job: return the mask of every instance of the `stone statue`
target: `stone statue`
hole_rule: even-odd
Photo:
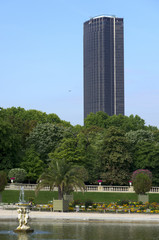
[[[25,202],[24,197],[24,188],[22,185],[20,192],[19,198],[19,202],[17,203],[18,209],[17,208],[18,216],[19,225],[14,231],[14,232],[23,233],[29,233],[35,231],[29,227],[31,226],[28,226],[29,212],[29,204]]]
[[[18,216],[19,224],[18,228],[21,228],[23,223],[23,219],[22,210],[20,207],[17,211],[18,212]]]
[[[19,226],[18,225],[17,230],[27,230],[31,228],[26,224],[28,224],[29,212],[29,210],[25,208],[20,208],[17,210],[18,214]]]
[[[20,203],[23,202],[21,203],[25,202],[24,199],[24,187],[22,186],[20,190],[19,201]]]
[[[28,209],[24,209],[24,223],[22,223],[26,226],[27,226],[29,215],[29,210]]]

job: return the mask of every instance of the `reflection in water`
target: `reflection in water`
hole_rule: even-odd
[[[16,239],[21,240],[29,240],[30,238],[30,237],[27,233],[23,233],[19,234],[18,232],[18,238]]]
[[[95,240],[126,240],[159,240],[159,224],[134,224],[130,223],[126,224],[122,223],[123,224],[111,223],[85,223],[87,222],[79,223],[58,222],[52,221],[47,221],[43,222],[32,222],[31,225],[35,230],[35,233],[25,234],[18,234],[12,233],[17,223],[11,223],[13,222],[5,223],[0,223],[0,240],[49,240],[90,240],[88,239]]]

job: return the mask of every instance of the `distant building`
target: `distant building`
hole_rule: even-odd
[[[113,115],[124,114],[124,48],[123,25],[123,18],[117,18],[114,16],[99,16],[93,18],[89,20],[84,23],[84,119],[90,112],[95,113],[99,111],[106,112],[109,116]]]

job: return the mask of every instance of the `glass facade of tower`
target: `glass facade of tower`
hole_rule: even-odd
[[[100,17],[96,17],[89,20],[84,23],[84,119],[91,112],[95,113],[99,111],[106,112],[109,116],[113,115],[124,114],[124,59],[123,24],[123,19],[110,16],[111,17],[101,16]]]

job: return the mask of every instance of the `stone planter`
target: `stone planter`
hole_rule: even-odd
[[[144,203],[149,202],[149,195],[147,194],[139,194],[138,197],[138,201],[144,202],[142,203],[144,204],[146,204]]]
[[[69,201],[67,200],[53,200],[53,213],[55,211],[59,211],[64,212],[68,211],[69,207]]]
[[[67,195],[65,194],[63,197],[63,199],[68,201],[70,202],[68,203],[73,202],[73,194]]]

